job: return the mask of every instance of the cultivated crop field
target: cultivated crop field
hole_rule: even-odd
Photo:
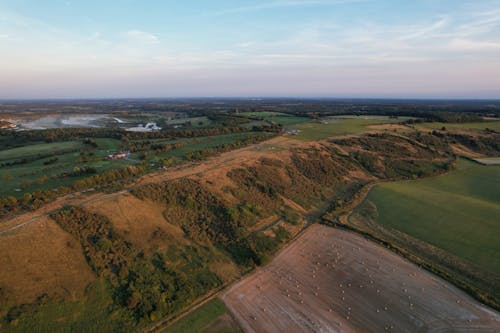
[[[500,316],[473,300],[463,292],[387,250],[355,234],[315,224],[268,265],[230,289],[222,298],[246,332],[385,332],[427,332],[431,331],[476,332],[494,332],[500,330]]]
[[[438,247],[477,265],[484,270],[500,275],[500,243],[497,238],[500,233],[499,217],[500,212],[500,169],[498,165],[485,166],[462,159],[458,164],[458,170],[446,175],[437,177],[408,182],[402,182],[382,184],[373,188],[366,198],[376,206],[376,221],[386,228],[395,229]]]

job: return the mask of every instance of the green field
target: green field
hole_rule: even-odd
[[[220,322],[217,320],[223,315],[228,314],[228,310],[220,300],[215,299],[204,305],[195,311],[180,320],[163,332],[166,333],[237,333],[242,331],[234,326],[232,323],[222,321]]]
[[[20,159],[27,158],[38,155],[55,154],[64,153],[65,151],[79,149],[83,148],[85,146],[79,141],[67,141],[69,142],[49,143],[43,143],[26,146],[12,149],[4,150],[0,151],[0,162],[2,162]]]
[[[441,129],[444,127],[447,129],[461,129],[482,130],[489,129],[497,131],[500,131],[500,121],[484,121],[486,122],[464,123],[441,123],[437,122],[416,124],[415,127],[420,130],[434,130]]]
[[[278,112],[267,112],[252,112],[244,113],[245,116],[252,117],[256,117],[261,118],[267,121],[271,121],[284,126],[289,126],[306,122],[310,122],[310,119],[305,117],[300,117]]]
[[[381,116],[340,116],[336,117],[330,117],[321,119],[324,123],[318,121],[299,124],[290,128],[302,131],[294,137],[300,140],[307,141],[311,141],[320,140],[335,136],[355,134],[360,134],[368,130],[368,126],[373,125],[404,122],[409,117],[392,118]]]
[[[11,195],[16,196],[39,189],[45,190],[63,186],[69,186],[79,179],[85,177],[85,175],[74,177],[63,177],[62,174],[71,172],[74,167],[88,166],[93,167],[100,173],[125,166],[135,162],[120,160],[108,160],[106,155],[118,151],[121,145],[120,141],[115,139],[95,139],[98,148],[93,148],[80,141],[74,141],[38,144],[0,151],[0,164],[13,162],[27,159],[28,161],[24,163],[0,167],[0,174],[1,183],[0,190],[0,196]],[[89,149],[93,151],[92,156],[88,155]],[[57,159],[52,163],[46,164],[52,159]],[[82,150],[85,154],[81,155]]]
[[[33,333],[56,332],[86,332],[90,333],[111,332],[128,332],[133,323],[133,318],[125,311],[118,309],[112,310],[113,302],[111,292],[109,286],[105,281],[99,280],[89,285],[86,292],[87,296],[86,300],[67,301],[61,300],[50,300],[46,302],[42,302],[38,307],[28,305],[20,315],[16,325],[6,325],[0,328],[0,332],[28,332]]]
[[[458,169],[448,175],[414,181],[383,184],[375,186],[366,198],[377,206],[377,221],[385,227],[395,229],[445,250],[474,264],[489,272],[500,275],[500,243],[498,239],[500,232],[500,166],[485,166],[465,160],[459,160]]]
[[[73,141],[35,144],[6,150],[0,150],[0,196],[18,196],[38,190],[48,190],[63,186],[71,186],[78,180],[91,176],[93,174],[84,174],[80,176],[66,176],[76,167],[90,167],[95,168],[97,174],[142,162],[141,157],[141,152],[132,153],[129,159],[109,160],[107,156],[122,150],[122,141],[114,139],[97,138],[93,140],[98,147],[87,146],[83,141]],[[156,170],[155,164],[161,164],[165,158],[174,158],[178,161],[184,161],[188,154],[208,148],[213,148],[228,144],[232,144],[245,139],[267,134],[260,132],[244,132],[205,137],[180,139],[175,140],[167,139],[145,140],[160,144],[186,143],[182,147],[166,152],[146,151],[145,161],[151,170]],[[15,163],[9,166],[5,163]],[[133,140],[137,143],[142,140]]]

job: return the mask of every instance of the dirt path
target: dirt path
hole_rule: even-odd
[[[246,332],[448,332],[498,332],[500,328],[500,315],[477,302],[461,291],[446,282],[391,252],[353,233],[314,224],[266,267],[235,285],[221,297]]]

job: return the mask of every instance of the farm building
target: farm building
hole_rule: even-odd
[[[127,156],[127,154],[125,153],[119,153],[115,154],[112,154],[108,155],[108,159],[113,160],[121,159],[125,159]]]

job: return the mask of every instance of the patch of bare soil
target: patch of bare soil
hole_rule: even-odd
[[[463,332],[498,332],[500,328],[500,315],[477,302],[464,293],[446,282],[380,246],[352,233],[317,225],[311,227],[267,266],[234,286],[221,297],[246,332]]]
[[[42,218],[37,224],[31,224],[22,230],[17,230],[3,236],[0,243],[0,288],[3,294],[0,303],[6,304],[12,302],[17,304],[31,302],[43,294],[73,298],[83,295],[85,287],[91,282],[95,280],[95,276],[86,262],[79,243],[66,233],[52,220],[48,218]]]

